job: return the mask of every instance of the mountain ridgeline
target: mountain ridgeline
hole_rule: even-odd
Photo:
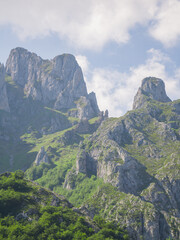
[[[118,226],[127,231],[130,239],[135,240],[155,240],[180,239],[180,100],[172,101],[166,94],[164,82],[160,79],[153,77],[148,77],[144,79],[134,98],[133,109],[120,118],[108,118],[108,110],[104,113],[99,110],[95,94],[93,93],[88,94],[81,69],[72,55],[66,54],[58,56],[51,60],[44,60],[35,54],[20,47],[12,50],[5,66],[0,65],[0,172],[20,170],[25,171],[25,177],[39,186],[52,191],[56,194],[64,195],[76,208],[79,213],[92,219],[99,219],[114,222],[118,231]],[[105,239],[127,239],[127,235],[120,230],[115,233],[112,226],[102,234],[91,236],[100,230],[93,230],[78,238],[79,239]],[[26,214],[27,208],[8,213],[17,219],[18,214]],[[93,223],[89,223],[92,229],[96,228]],[[73,230],[68,228],[71,233],[75,240]],[[44,212],[39,211],[39,217]]]

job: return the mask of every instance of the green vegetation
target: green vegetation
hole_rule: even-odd
[[[35,239],[40,240],[50,240],[54,239],[71,240],[100,239],[98,240],[111,239],[113,240],[128,239],[126,232],[112,223],[108,222],[97,216],[94,217],[94,222],[87,217],[82,215],[82,213],[76,213],[65,199],[58,198],[56,195],[24,179],[24,174],[21,170],[14,173],[6,173],[0,175],[0,239],[11,240],[9,239],[20,240],[18,239],[27,240]]]
[[[76,101],[74,102],[82,108],[84,108],[86,105],[87,104],[83,97],[81,97]]]
[[[52,71],[53,67],[52,62],[47,60],[41,67],[45,70],[46,73],[50,73]]]
[[[91,124],[93,124],[99,120],[99,117],[95,117],[89,120],[90,125]]]
[[[12,79],[12,77],[6,74],[5,79],[6,82],[12,86],[16,88],[17,88],[16,84]]]
[[[72,187],[72,189],[67,189],[57,185],[53,190],[58,193],[63,195],[66,196],[69,201],[73,204],[78,207],[80,206],[93,196],[96,191],[104,184],[102,179],[100,179],[93,175],[89,178],[84,175],[86,174],[78,173],[80,174],[72,173],[71,173],[70,177],[72,178],[67,180]]]
[[[70,117],[69,118],[68,113],[72,111],[77,111],[77,109],[71,109],[67,111],[67,110],[63,112],[64,111],[61,111],[47,107],[43,107],[46,109],[53,112],[58,113],[61,115],[63,115],[67,117],[67,120],[71,123],[76,124],[81,120],[78,118],[74,117]]]

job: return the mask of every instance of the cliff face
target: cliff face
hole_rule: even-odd
[[[0,65],[0,110],[3,110],[9,112],[9,110],[10,112],[8,99],[7,92],[5,78],[5,70],[3,65],[1,63]]]
[[[143,78],[142,84],[137,93],[134,99],[133,108],[133,109],[137,109],[143,107],[143,106],[146,102],[149,99],[153,99],[160,102],[169,102],[171,101],[169,97],[166,94],[165,90],[165,86],[164,82],[160,79],[153,77],[148,77],[144,79]]]
[[[25,144],[22,135],[32,135],[34,139],[50,134],[70,128],[81,122],[100,116],[100,111],[98,107],[95,94],[93,93],[88,94],[81,69],[73,55],[69,54],[60,55],[51,60],[44,60],[35,54],[30,52],[25,49],[17,47],[11,51],[5,67],[0,64],[0,108],[1,112],[0,117],[0,140],[1,144],[0,151],[3,161],[0,162],[0,172],[6,170],[13,170],[19,168],[26,169],[35,159],[34,154],[27,154],[30,148],[29,143]],[[20,161],[17,153],[16,149],[20,150]],[[23,162],[22,158],[29,159]]]
[[[26,97],[32,97],[33,100],[37,100],[41,102],[45,105],[54,109],[59,110],[67,110],[73,108],[77,108],[76,116],[83,118],[91,118],[97,116],[99,112],[99,108],[98,108],[95,95],[93,94],[88,95],[82,72],[73,55],[67,54],[60,55],[51,60],[44,60],[35,54],[28,51],[22,48],[17,48],[12,50],[6,64],[6,71],[7,75],[11,76],[13,82],[14,82],[19,86],[23,88]],[[77,103],[80,98],[84,97],[84,105],[80,107]],[[86,111],[85,115],[82,114],[85,107],[89,109]]]

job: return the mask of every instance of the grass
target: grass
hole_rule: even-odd
[[[76,187],[72,190],[69,190],[65,189],[61,186],[58,186],[54,188],[54,191],[65,196],[71,203],[77,207],[81,205],[91,198],[101,185],[103,185],[103,180],[98,178],[97,177],[93,175],[89,178],[84,175],[85,174],[79,173],[77,176],[75,173],[73,181],[75,186]]]
[[[47,107],[44,107],[45,109],[55,113],[57,113],[61,115],[62,115],[67,118],[67,120],[71,123],[76,124],[81,120],[78,118],[74,117],[70,117],[68,116],[68,112],[61,111]],[[73,111],[72,108],[71,110]],[[75,110],[77,110],[76,108]],[[70,111],[69,109],[68,111]]]
[[[45,106],[44,109],[57,113],[61,114],[62,115],[66,116],[67,115],[63,112],[55,109],[50,108]]]
[[[93,124],[99,120],[99,117],[95,117],[89,120],[89,124]]]

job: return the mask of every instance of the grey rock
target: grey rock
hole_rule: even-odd
[[[87,170],[86,167],[87,169],[86,163],[87,155],[85,151],[83,150],[79,150],[79,152],[77,157],[76,166],[76,170],[78,174],[79,172],[87,174]]]
[[[46,152],[44,148],[45,147],[41,147],[40,151],[38,153],[34,162],[34,165],[38,166],[42,163],[48,163],[49,165],[49,160]]]
[[[5,77],[5,70],[3,65],[1,63],[0,65],[0,110],[3,110],[7,112],[10,112],[9,104],[8,99],[6,86]]]
[[[149,77],[144,79],[143,78],[141,86],[138,91],[134,99],[133,108],[133,109],[137,109],[143,107],[146,101],[150,98],[157,101],[162,102],[171,102],[170,98],[166,95],[164,82],[160,79],[153,77]]]
[[[79,144],[82,139],[83,141],[83,138],[77,134],[74,130],[68,130],[70,131],[66,131],[63,135],[63,136],[58,139],[57,141],[61,143],[66,146],[69,145],[76,143]]]
[[[89,119],[93,117],[98,115],[99,111],[97,104],[96,98],[94,93],[87,94],[86,84],[85,84],[81,68],[79,66],[74,56],[70,54],[66,54],[60,55],[56,57],[52,60],[44,60],[35,54],[27,51],[26,49],[21,48],[17,48],[12,50],[6,64],[6,72],[11,76],[13,81],[24,89],[24,92],[27,97],[32,97],[32,99],[40,101],[45,105],[52,107],[55,109],[60,110],[75,108],[79,109],[78,110],[75,116],[82,119],[87,118]],[[78,103],[83,102],[83,105]]]

